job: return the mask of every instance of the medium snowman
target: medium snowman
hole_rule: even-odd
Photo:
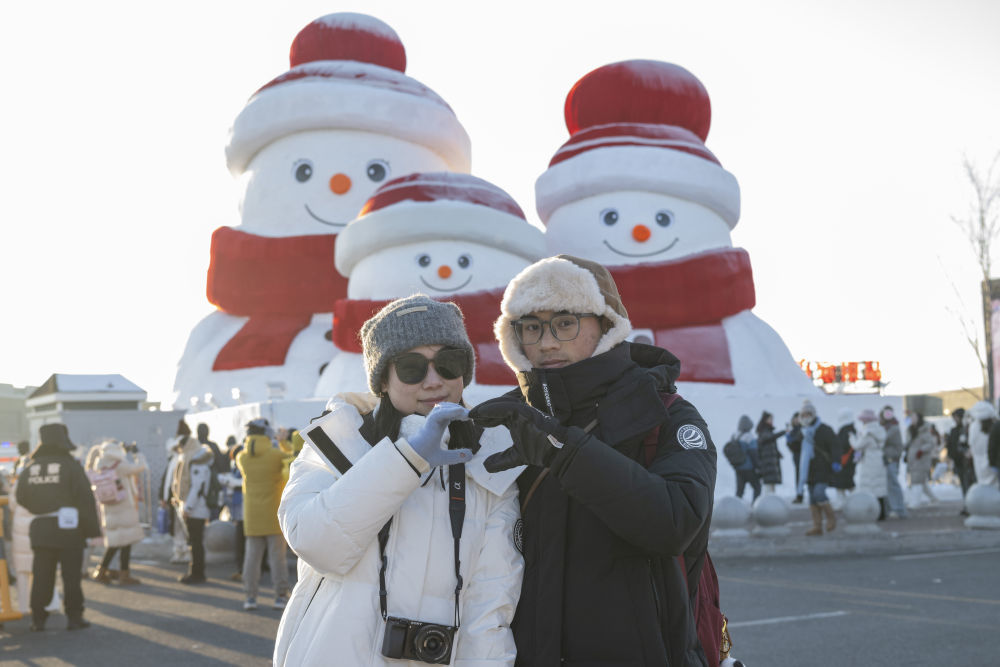
[[[359,215],[341,234],[336,249],[336,268],[349,278],[347,298],[338,300],[334,309],[334,342],[339,351],[323,373],[316,387],[316,396],[327,398],[341,392],[368,391],[358,332],[362,324],[391,300],[419,293],[458,304],[463,313],[468,334],[477,354],[474,381],[464,392],[465,400],[470,406],[516,386],[516,379],[502,359],[492,329],[500,311],[500,302],[507,283],[524,268],[546,254],[542,231],[528,223],[521,208],[505,191],[484,180],[465,174],[439,172],[413,174],[392,180],[378,189]]]
[[[382,21],[362,14],[336,13],[314,20],[295,37],[290,52],[291,68],[256,91],[234,122],[226,152],[228,167],[242,184],[240,226],[221,227],[213,233],[207,291],[209,301],[218,308],[193,328],[175,377],[175,409],[204,407],[201,401],[220,406],[278,396],[288,399],[310,398],[322,368],[336,353],[331,338],[331,311],[336,300],[346,296],[346,280],[335,271],[334,260],[337,236],[377,188],[395,176],[426,170],[469,171],[471,142],[449,106],[430,89],[405,74],[406,52],[396,33]]]
[[[549,254],[566,253],[602,263],[611,270],[635,328],[635,339],[667,348],[681,359],[680,390],[701,396],[720,397],[815,394],[817,390],[792,357],[778,333],[750,311],[756,300],[748,252],[732,246],[730,234],[740,216],[739,184],[705,145],[711,119],[709,95],[699,80],[682,67],[660,61],[632,60],[601,66],[578,81],[567,96],[564,115],[571,138],[555,153],[547,170],[536,180],[536,206],[545,227]]]

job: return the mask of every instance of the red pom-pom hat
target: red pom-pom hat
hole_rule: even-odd
[[[542,221],[547,222],[553,211],[566,203],[604,192],[626,190],[658,192],[694,201],[716,212],[732,229],[738,221],[740,209],[739,184],[704,144],[711,124],[711,106],[707,91],[698,79],[684,68],[665,62],[645,60],[629,60],[600,67],[581,78],[568,93],[564,109],[566,124],[571,137],[556,153],[546,171],[536,180],[536,207]]]
[[[507,192],[484,180],[467,174],[447,172],[412,173],[392,180],[379,187],[365,205],[357,218],[349,223],[338,236],[335,251],[336,269],[347,277],[359,261],[379,250],[402,244],[444,240],[465,240],[502,250],[533,262],[546,255],[543,233],[528,222],[521,208]]]
[[[434,91],[405,74],[406,60],[405,50],[398,36],[390,26],[371,16],[346,12],[327,15],[313,21],[299,32],[290,49],[290,70],[267,83],[254,94],[234,121],[226,151],[227,163],[234,176],[242,173],[256,153],[271,142],[294,132],[330,129],[359,130],[388,135],[424,146],[441,156],[451,170],[468,172],[471,164],[471,147],[469,137],[452,110]]]

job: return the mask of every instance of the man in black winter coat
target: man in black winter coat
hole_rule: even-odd
[[[707,546],[716,474],[716,451],[706,424],[695,407],[674,393],[681,362],[663,348],[625,342],[632,328],[610,273],[598,264],[564,255],[539,261],[518,274],[506,289],[495,330],[504,359],[517,373],[520,389],[477,406],[469,415],[482,426],[507,425],[514,443],[510,449],[487,458],[484,466],[491,471],[527,466],[519,478],[525,574],[513,627],[517,648],[517,666],[546,667],[568,664],[706,666],[719,664],[718,654],[706,659],[693,618],[694,603]]]
[[[45,424],[39,430],[41,443],[32,455],[18,479],[16,494],[17,502],[34,515],[29,531],[33,557],[33,579],[30,598],[33,631],[43,631],[48,614],[44,609],[52,599],[57,564],[61,566],[65,611],[68,619],[67,630],[86,629],[90,624],[83,619],[84,603],[81,582],[85,539],[102,535],[95,502],[90,483],[82,466],[70,455],[75,446],[70,442],[65,424]]]

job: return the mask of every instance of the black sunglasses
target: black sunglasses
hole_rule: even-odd
[[[419,353],[413,352],[401,354],[393,359],[396,374],[400,381],[409,385],[421,383],[426,377],[429,365],[432,361],[439,376],[446,380],[453,380],[464,376],[468,370],[468,360],[466,351],[458,348],[442,348],[435,353],[432,360]]]

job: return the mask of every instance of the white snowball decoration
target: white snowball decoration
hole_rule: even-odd
[[[732,496],[726,496],[716,501],[712,517],[712,535],[719,537],[747,537],[750,533],[748,526],[751,514],[751,507],[745,500]]]
[[[204,536],[204,543],[206,555],[206,563],[220,563],[231,562],[235,559],[236,529],[234,522],[224,521],[213,521],[206,526]]]
[[[970,488],[966,496],[966,507],[970,515],[965,521],[965,526],[969,528],[982,529],[1000,529],[1000,490],[997,486],[978,483]]]
[[[870,492],[862,490],[856,490],[847,497],[842,512],[847,524],[845,530],[849,534],[859,534],[879,532],[879,529],[875,523],[879,515],[880,508],[878,500]]]
[[[788,535],[790,530],[787,524],[790,517],[790,508],[787,502],[778,495],[769,494],[760,496],[752,505],[752,515],[755,526],[753,532],[755,536],[767,537]]]

